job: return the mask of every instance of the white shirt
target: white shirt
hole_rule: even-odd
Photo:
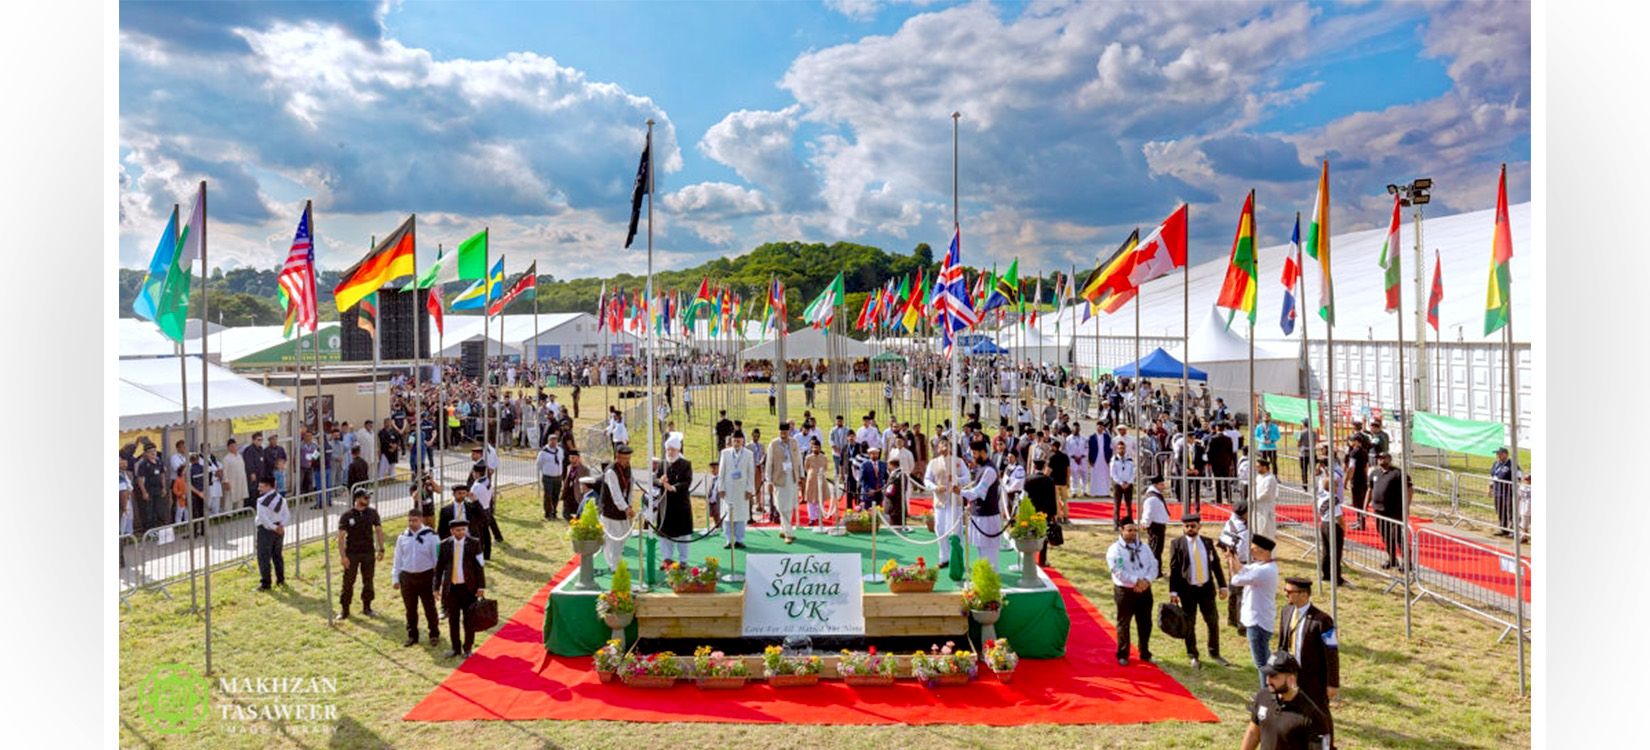
[[[1155,580],[1158,573],[1158,564],[1148,545],[1138,539],[1131,545],[1119,537],[1109,548],[1106,557],[1113,583],[1121,588],[1132,588],[1140,580]]]
[[[881,432],[873,426],[862,426],[855,434],[856,440],[863,445],[867,452],[872,446],[880,449],[884,447],[884,444]]]
[[[1275,473],[1269,472],[1267,474],[1255,474],[1255,496],[1260,501],[1271,504],[1275,504],[1278,496],[1278,488],[1277,477]]]
[[[290,508],[284,497],[278,491],[272,491],[259,497],[256,503],[256,522],[258,526],[274,531],[277,525],[284,527],[290,524]]]
[[[615,422],[610,429],[611,439],[614,444],[619,444],[628,443],[629,436],[628,431],[623,422]]]
[[[560,478],[563,473],[563,449],[559,447],[552,448],[547,446],[540,451],[536,460],[536,466],[541,476]]]
[[[1317,494],[1316,504],[1319,521],[1329,521],[1331,514],[1331,505],[1333,505],[1332,514],[1334,519],[1339,519],[1344,515],[1341,503],[1338,498],[1332,500],[1333,494],[1327,490],[1320,490]]]
[[[1165,501],[1161,494],[1156,488],[1152,487],[1147,490],[1142,501],[1142,513],[1139,521],[1140,525],[1159,524],[1168,524],[1170,520]]]
[[[974,478],[974,482],[962,490],[962,497],[971,500],[975,500],[985,497],[990,487],[998,481],[998,474],[995,468],[988,464],[979,467],[979,472]]]
[[[1239,518],[1234,516],[1229,518],[1222,528],[1221,537],[1226,539],[1237,540],[1233,546],[1238,560],[1245,563],[1251,559],[1250,552],[1249,531],[1246,523]]]
[[[427,527],[421,527],[416,537],[410,530],[398,535],[392,564],[392,583],[399,584],[402,573],[419,573],[433,570],[437,561],[439,539],[436,532]]]
[[[1005,465],[1001,488],[1008,493],[1017,493],[1023,490],[1026,477],[1024,467],[1018,463]]]
[[[484,510],[491,510],[493,497],[493,492],[486,479],[481,479],[474,482],[471,486],[470,490],[472,495]]]
[[[1086,449],[1086,439],[1082,436],[1077,434],[1073,434],[1064,441],[1064,452],[1071,457],[1073,464],[1081,464],[1086,463],[1087,452]]]
[[[1270,560],[1265,562],[1254,562],[1244,565],[1230,580],[1230,585],[1244,587],[1240,613],[1240,622],[1246,627],[1257,626],[1270,632],[1277,624],[1276,597],[1279,575],[1276,563]]]
[[[1133,484],[1135,479],[1135,463],[1132,458],[1122,457],[1113,457],[1110,462],[1109,469],[1111,480],[1115,483],[1122,483]]]

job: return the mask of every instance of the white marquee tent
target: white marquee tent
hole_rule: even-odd
[[[185,392],[179,383],[180,367],[177,356],[120,360],[118,372],[119,429],[123,431],[183,425],[182,399]],[[252,417],[293,411],[295,407],[294,399],[216,365],[208,365],[210,418],[217,420]],[[188,379],[189,423],[199,419],[201,408],[200,357],[187,357],[184,366]]]

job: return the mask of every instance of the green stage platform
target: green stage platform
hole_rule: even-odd
[[[1070,622],[1063,599],[1048,577],[1039,571],[1040,589],[1023,589],[1012,586],[1019,579],[1017,552],[1004,551],[999,561],[1006,604],[996,628],[997,634],[1010,640],[1019,654],[1028,658],[1056,658],[1064,655]],[[747,530],[745,550],[738,550],[737,565],[731,569],[743,572],[745,554],[860,553],[863,574],[880,568],[891,555],[902,564],[913,564],[920,555],[931,567],[939,564],[934,534],[923,529],[905,534],[915,541],[905,541],[884,530],[877,533],[875,561],[873,565],[871,534],[832,535],[799,529],[795,544],[784,545],[777,528],[764,527]],[[596,592],[575,591],[576,572],[554,588],[544,616],[545,649],[562,656],[587,656],[601,647],[612,634],[595,611]],[[718,558],[724,575],[730,570],[730,550],[721,549],[725,539],[718,534],[692,544],[693,561],[701,564],[708,555]],[[965,582],[951,580],[949,569],[942,570],[934,591],[960,593]],[[922,595],[889,594],[886,583],[866,583],[863,590],[868,599],[873,595],[898,597]],[[633,571],[638,570],[637,541],[634,537],[626,547],[626,559]],[[720,583],[716,594],[738,595],[744,583]],[[659,572],[654,591],[673,597]],[[603,591],[612,583],[609,573],[596,576]],[[634,621],[627,630],[627,641],[635,641],[639,631]],[[969,636],[979,641],[979,626],[969,623]],[[644,579],[638,571],[632,575],[638,583]],[[690,594],[682,597],[711,596],[715,594]],[[957,612],[961,613],[961,597],[957,596]]]

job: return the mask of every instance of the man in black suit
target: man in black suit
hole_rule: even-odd
[[[1055,535],[1054,528],[1058,525],[1059,509],[1055,480],[1046,472],[1047,462],[1041,458],[1032,461],[1033,471],[1025,480],[1022,491],[1024,497],[1030,500],[1034,509],[1045,514],[1051,533],[1044,539],[1050,539]],[[1047,566],[1047,553],[1049,544],[1045,541],[1043,547],[1039,550],[1037,562],[1039,566]]]
[[[1215,481],[1213,502],[1220,504],[1231,502],[1232,486],[1230,479],[1236,476],[1236,449],[1230,437],[1224,433],[1225,423],[1217,423],[1207,442],[1207,455]]]
[[[1170,601],[1184,607],[1188,619],[1185,641],[1192,668],[1200,667],[1196,631],[1196,617],[1200,611],[1207,633],[1211,659],[1222,666],[1230,665],[1220,654],[1216,598],[1226,598],[1229,594],[1222,568],[1217,560],[1214,544],[1200,536],[1200,516],[1195,513],[1182,517],[1183,535],[1171,542],[1170,573]]]
[[[1408,559],[1400,560],[1404,545],[1405,531],[1404,527],[1411,483],[1403,470],[1393,466],[1390,453],[1380,453],[1377,459],[1378,465],[1373,484],[1372,510],[1377,519],[1378,527],[1388,559],[1381,567],[1404,569]]]
[[[719,418],[715,425],[716,448],[718,452],[725,448],[729,437],[734,432],[734,423],[728,419],[725,409],[719,412]]]
[[[440,582],[441,599],[448,618],[451,649],[446,656],[450,658],[461,654],[465,657],[471,656],[474,640],[474,629],[471,621],[470,605],[485,595],[485,573],[481,558],[481,546],[467,536],[469,520],[456,519],[448,525],[452,537],[441,540],[438,550],[435,578]],[[463,629],[462,649],[459,636],[461,621]]]
[[[1329,701],[1338,694],[1339,678],[1338,644],[1335,623],[1332,616],[1311,604],[1311,579],[1291,576],[1285,579],[1284,592],[1288,603],[1280,611],[1278,650],[1294,655],[1300,666],[1298,686],[1328,717],[1331,734],[1334,730]]]
[[[242,451],[242,458],[247,476],[245,485],[248,489],[249,495],[243,499],[244,507],[252,507],[258,493],[258,481],[265,476],[273,476],[273,461],[269,460],[263,442],[262,432],[255,432],[250,436],[251,444]]]
[[[486,513],[478,501],[473,498],[467,485],[457,484],[451,487],[453,502],[441,508],[437,525],[437,534],[443,540],[450,538],[452,526],[460,520],[477,525],[473,528],[475,532],[470,538],[480,550],[489,541],[487,525],[485,521]]]

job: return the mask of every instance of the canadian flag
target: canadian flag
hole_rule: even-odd
[[[1182,203],[1168,218],[1141,241],[1134,251],[1134,264],[1129,276],[1130,284],[1136,287],[1166,274],[1174,269],[1185,266],[1187,256],[1188,206]]]

